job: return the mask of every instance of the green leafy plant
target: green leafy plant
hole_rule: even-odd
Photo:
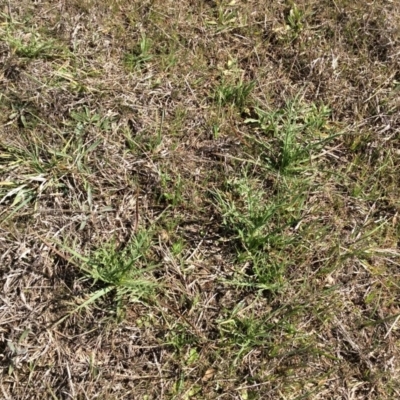
[[[298,8],[296,4],[293,4],[292,8],[290,9],[289,14],[287,17],[287,29],[290,30],[293,35],[297,37],[300,32],[302,31],[303,27],[303,22],[304,16],[300,9]]]
[[[329,108],[323,105],[318,107],[314,103],[310,106],[304,106],[296,98],[294,101],[288,102],[284,108],[276,111],[265,111],[256,107],[257,118],[249,118],[244,122],[252,124],[261,130],[263,136],[250,135],[246,136],[257,144],[261,153],[260,156],[267,161],[268,166],[284,174],[290,174],[304,171],[304,168],[309,166],[309,160],[313,153],[321,150],[324,145],[335,136],[330,135],[329,128],[328,119],[330,112]],[[271,140],[267,140],[266,136]]]
[[[153,57],[150,51],[151,47],[151,42],[145,34],[142,34],[142,37],[138,45],[136,46],[129,52],[125,55],[124,62],[125,66],[130,70],[140,69],[143,68],[146,63],[150,61]]]
[[[10,19],[7,24],[3,25],[4,29],[2,29],[2,37],[4,40],[18,57],[29,59],[39,59],[50,60],[61,57],[64,58],[69,55],[68,49],[58,41],[51,37],[50,36],[47,30],[39,31],[33,27],[31,27],[31,22],[28,17],[25,20],[21,21]]]
[[[255,82],[245,82],[241,80],[236,84],[232,84],[228,82],[224,81],[218,86],[215,94],[215,98],[217,102],[220,106],[231,105],[238,107],[239,109],[243,108],[246,104],[249,96],[255,86]]]
[[[234,365],[247,354],[255,348],[260,348],[268,346],[268,340],[271,334],[270,331],[272,330],[273,324],[267,322],[258,316],[253,316],[245,317],[237,315],[241,307],[237,307],[229,318],[225,318],[218,321],[218,325],[221,339],[225,346],[229,345],[235,348],[235,357],[233,361]]]
[[[272,196],[263,190],[262,182],[257,179],[246,175],[242,178],[228,181],[226,188],[215,193],[216,203],[222,215],[224,229],[233,234],[236,241],[239,261],[250,264],[251,274],[238,273],[233,281],[234,285],[252,287],[262,290],[276,290],[280,287],[287,260],[282,255],[293,240],[286,232],[288,227],[296,220],[300,218],[302,195],[301,191],[290,196],[284,197],[279,194]]]
[[[91,305],[111,292],[114,292],[117,308],[117,315],[121,316],[123,309],[124,300],[133,301],[141,301],[149,298],[153,295],[156,284],[148,273],[155,268],[149,256],[152,243],[152,236],[150,232],[146,230],[139,230],[121,250],[113,240],[96,249],[89,257],[84,257],[66,245],[59,245],[71,255],[71,261],[84,273],[86,277],[92,280],[92,284],[100,287],[94,290],[85,301],[64,317],[59,322],[67,318],[72,314]]]
[[[183,198],[182,199],[183,189],[183,182],[179,173],[176,177],[172,177],[168,172],[164,173],[160,171],[159,173],[162,193],[161,194],[161,199],[165,200],[173,206],[175,206],[182,202]]]
[[[313,156],[317,156],[327,141],[332,138],[329,134],[327,119],[329,115],[329,108],[322,106],[306,106],[295,100],[282,109],[265,113],[262,109],[256,109],[258,118],[245,120],[255,128],[253,133],[246,136],[254,143],[254,147],[249,149],[254,155],[256,171],[243,166],[241,176],[227,180],[224,188],[215,192],[216,205],[221,214],[225,234],[230,234],[237,244],[238,260],[247,265],[244,272],[238,272],[231,281],[238,286],[252,287],[258,290],[278,290],[282,286],[284,273],[291,261],[288,255],[299,239],[298,235],[292,235],[289,231],[301,221],[305,202],[312,180],[304,177],[304,173],[311,177],[314,172],[311,160]],[[268,176],[271,183],[269,189],[263,182]]]

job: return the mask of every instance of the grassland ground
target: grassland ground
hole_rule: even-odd
[[[0,397],[6,399],[380,399],[400,399],[400,95],[400,3],[395,1],[327,0],[231,1],[113,0],[27,1],[0,3]]]

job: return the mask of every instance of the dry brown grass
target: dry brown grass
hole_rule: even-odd
[[[14,399],[400,399],[399,375],[400,159],[399,75],[400,45],[400,7],[396,1],[274,1],[166,1],[88,0],[31,2],[24,0],[3,3],[0,16],[0,280],[0,398]],[[127,288],[127,281],[101,272],[113,265],[118,271],[140,233],[149,245],[138,245],[140,257],[134,265],[143,278],[157,286],[138,297],[137,286]],[[81,309],[76,308],[105,288],[109,292]]]

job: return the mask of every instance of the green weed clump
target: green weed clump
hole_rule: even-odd
[[[281,288],[286,270],[294,261],[290,255],[294,247],[301,246],[302,237],[293,230],[302,220],[306,209],[305,204],[310,191],[313,187],[312,176],[319,172],[311,162],[333,138],[327,129],[329,110],[326,106],[318,107],[314,105],[307,107],[295,100],[279,111],[266,112],[257,108],[257,118],[248,118],[246,123],[251,125],[255,132],[250,133],[245,137],[255,145],[249,148],[253,158],[242,164],[240,176],[228,180],[224,189],[215,192],[216,204],[222,216],[222,222],[225,232],[233,234],[233,241],[237,244],[238,260],[248,265],[247,274],[242,275],[241,279],[234,280],[235,284],[253,287],[259,290],[276,290]]]
[[[59,245],[72,257],[68,259],[75,264],[91,282],[93,289],[87,299],[57,322],[59,323],[78,311],[86,308],[113,292],[113,297],[117,307],[116,311],[118,318],[122,318],[124,307],[127,302],[136,302],[147,301],[151,299],[155,292],[157,285],[151,274],[155,267],[154,263],[151,259],[150,254],[151,248],[153,243],[151,233],[145,230],[140,230],[122,248],[114,241],[108,242],[93,251],[91,255],[87,257],[82,256],[72,248],[65,245]]]

